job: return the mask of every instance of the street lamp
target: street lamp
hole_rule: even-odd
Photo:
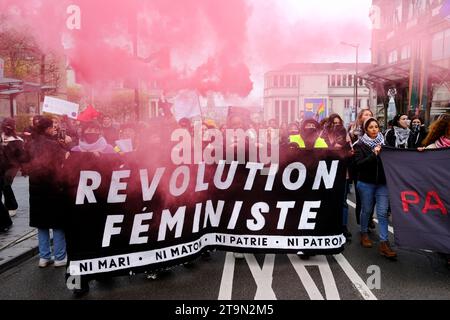
[[[358,68],[359,48],[359,43],[354,44],[345,42],[341,42],[341,45],[344,45],[352,47],[356,49],[356,71],[354,81],[354,95],[355,113],[355,120],[358,113]]]

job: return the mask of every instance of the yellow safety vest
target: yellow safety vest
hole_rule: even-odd
[[[306,148],[305,143],[301,135],[290,135],[289,137],[290,143],[297,143],[300,149],[301,148]],[[324,139],[319,137],[319,138],[316,139],[314,146],[314,148],[328,148],[328,146]]]

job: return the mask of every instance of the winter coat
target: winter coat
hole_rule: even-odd
[[[357,170],[357,180],[367,183],[381,185],[386,184],[386,180],[383,165],[380,157],[375,154],[367,145],[360,141],[358,141],[354,147],[355,153],[354,157]]]
[[[423,141],[426,137],[428,133],[425,126],[421,126],[419,130],[416,132],[411,132],[408,142],[408,147],[411,148],[415,149],[422,146],[422,143]]]
[[[24,146],[24,141],[20,137],[6,136],[3,133],[1,137],[1,141],[3,148],[3,153],[4,157],[6,174],[11,174],[9,175],[15,176],[18,170],[22,164],[28,161],[28,157],[25,151]]]
[[[30,214],[30,226],[33,227],[47,229],[59,229],[65,227],[65,215],[61,197],[62,190],[61,187],[61,177],[62,165],[65,155],[64,149],[55,141],[44,135],[38,135],[34,140],[27,145],[27,150],[30,161],[27,165],[27,171],[29,175],[29,192]]]

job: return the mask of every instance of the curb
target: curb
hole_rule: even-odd
[[[31,248],[24,251],[18,255],[10,259],[6,259],[5,261],[0,262],[0,274],[4,273],[10,269],[15,267],[27,260],[37,255],[39,251],[38,246],[35,246]]]

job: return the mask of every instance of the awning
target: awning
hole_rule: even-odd
[[[8,96],[18,94],[23,92],[22,90],[18,89],[13,89],[9,90],[0,90],[0,95]]]
[[[11,85],[20,84],[24,81],[20,80],[11,78],[0,78],[0,85]]]
[[[359,76],[367,81],[381,85],[401,82],[405,83],[409,83],[410,71],[410,61],[406,60],[395,64],[384,65],[382,66],[378,66],[368,69],[363,73],[359,74]],[[450,81],[450,70],[432,63],[428,64],[428,76],[434,81],[441,82],[446,81]]]

